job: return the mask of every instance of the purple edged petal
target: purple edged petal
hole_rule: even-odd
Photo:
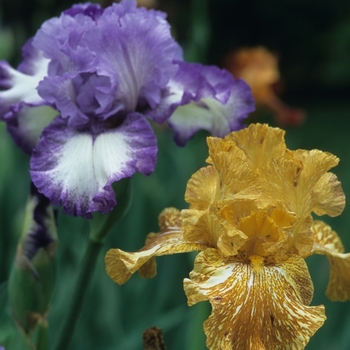
[[[230,73],[213,66],[203,66],[199,64],[194,64],[179,62],[179,71],[169,85],[169,93],[163,101],[162,105],[163,111],[168,107],[172,117],[168,120],[168,124],[175,132],[175,142],[179,145],[183,145],[200,129],[208,130],[213,136],[223,137],[231,131],[243,128],[242,121],[246,116],[255,109],[255,103],[250,88],[243,80],[239,79],[235,80]]]
[[[43,57],[42,52],[38,51],[31,45],[31,41],[28,41],[23,50],[24,59],[17,70],[12,68],[6,61],[0,61],[0,87],[2,91],[0,91],[0,119],[4,120],[5,119],[14,117],[24,105],[31,106],[39,106],[47,103],[38,95],[38,93],[36,89],[39,83],[47,73],[49,61],[48,59]]]
[[[40,192],[49,198],[54,205],[63,205],[63,211],[71,215],[90,218],[92,212],[98,211],[105,213],[111,211],[116,204],[115,194],[111,186],[113,182],[129,177],[137,171],[147,175],[153,172],[155,167],[157,150],[156,139],[150,126],[143,116],[137,113],[131,113],[119,127],[112,129],[105,129],[96,133],[89,131],[78,131],[67,126],[67,121],[58,117],[43,131],[41,139],[33,151],[31,161],[31,174],[32,180]]]

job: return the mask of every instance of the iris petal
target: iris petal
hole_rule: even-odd
[[[242,120],[248,116],[255,108],[250,89],[246,83],[240,79],[236,80],[227,72],[212,66],[203,66],[199,64],[193,64],[182,62],[178,62],[179,66],[179,70],[169,84],[169,95],[162,101],[163,107],[168,104],[173,112],[168,122],[170,127],[175,131],[175,140],[177,144],[184,145],[198,130],[203,129],[208,131],[214,136],[223,137],[230,131],[242,128]]]
[[[115,196],[111,184],[115,181],[128,177],[138,171],[148,175],[154,170],[157,150],[155,137],[151,128],[143,117],[135,113],[129,115],[121,126],[113,129],[105,129],[94,135],[91,131],[79,131],[67,127],[67,121],[57,117],[43,132],[43,136],[34,150],[31,160],[31,173],[32,179],[39,191],[43,193],[56,205],[64,205],[64,211],[72,215],[91,217],[91,212],[98,211],[105,213],[109,212],[116,204]]]
[[[133,253],[125,252],[119,249],[110,249],[107,253],[105,258],[107,274],[118,284],[123,284],[138,270],[143,268],[142,277],[153,277],[155,274],[155,265],[154,257],[165,255],[202,250],[209,247],[201,242],[196,242],[186,241],[180,228],[178,220],[181,212],[175,211],[171,208],[167,208],[161,213],[159,219],[162,232],[158,234],[151,233],[146,240],[146,245],[137,252]],[[144,268],[151,260],[151,266]],[[170,224],[175,221],[175,225]]]
[[[310,307],[304,304],[310,302],[313,291],[312,283],[304,260],[297,256],[292,256],[281,264],[263,266],[261,257],[255,256],[251,257],[251,264],[244,264],[229,258],[223,259],[219,252],[213,249],[207,249],[197,256],[194,269],[190,274],[190,279],[185,279],[184,286],[189,305],[205,300],[210,300],[213,309],[211,314],[204,324],[204,328],[207,338],[206,346],[210,349],[236,350],[247,349],[261,350],[268,349],[304,349],[310,338],[322,325],[325,319],[324,306]]]
[[[23,48],[23,54],[24,58],[17,70],[13,69],[6,61],[0,61],[0,119],[10,119],[15,120],[19,111],[25,106],[37,106],[47,104],[38,94],[36,88],[39,82],[43,79],[47,72],[49,60],[42,55],[42,52],[34,48],[30,39]]]
[[[332,230],[330,226],[321,221],[315,221],[312,226],[311,229],[314,235],[314,244],[313,253],[317,254],[326,255],[330,264],[330,278],[326,293],[329,298],[334,301],[345,301],[350,300],[350,253],[345,254],[343,245],[339,237],[336,232]]]

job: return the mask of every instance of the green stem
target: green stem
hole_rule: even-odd
[[[73,335],[80,313],[83,303],[85,295],[88,289],[88,286],[93,276],[98,256],[103,245],[103,241],[96,241],[91,239],[90,238],[82,261],[78,278],[68,309],[68,313],[64,319],[59,334],[58,338],[52,349],[55,350],[65,350],[69,348],[69,344]]]

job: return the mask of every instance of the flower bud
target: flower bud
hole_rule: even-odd
[[[38,192],[34,185],[32,185],[30,195],[27,203],[22,234],[18,245],[14,264],[10,276],[8,285],[9,299],[9,303],[14,317],[18,325],[23,329],[25,333],[30,334],[34,331],[38,323],[43,324],[46,322],[46,317],[54,284],[54,260],[56,252],[57,240],[57,236],[55,218],[54,212],[49,200],[44,196]]]

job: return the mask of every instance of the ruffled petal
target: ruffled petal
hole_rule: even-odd
[[[99,21],[98,27],[86,34],[85,41],[87,46],[98,55],[98,64],[95,69],[98,75],[110,77],[113,86],[117,87],[114,99],[116,105],[122,106],[122,110],[126,112],[147,107],[154,108],[160,103],[163,90],[178,68],[173,64],[173,60],[182,58],[182,51],[180,47],[172,37],[170,31],[170,27],[163,14],[156,11],[148,11],[141,8],[126,11],[120,16],[121,7],[129,6],[132,2],[136,8],[135,2],[124,1],[105,10]],[[167,116],[161,116],[156,122],[163,122]]]
[[[83,42],[85,36],[91,28],[96,28],[96,21],[90,15],[93,11],[88,12],[85,5],[76,5],[71,9],[72,13],[67,11],[61,14],[60,17],[55,17],[45,21],[37,32],[33,39],[33,45],[39,50],[43,52],[46,57],[51,59],[49,67],[49,76],[61,76],[65,74],[71,74],[76,75],[76,72],[88,72],[93,71],[96,64],[96,52],[92,52]]]
[[[211,137],[207,139],[210,157],[206,161],[212,163],[217,171],[217,183],[221,185],[217,187],[216,200],[232,200],[241,198],[242,199],[256,199],[261,196],[262,188],[262,183],[260,174],[250,167],[247,159],[243,151],[237,147],[235,143],[231,141],[228,138],[222,139]]]
[[[330,226],[321,221],[314,221],[314,222],[311,228],[314,235],[314,247],[312,253],[317,254],[326,255],[330,264],[330,278],[326,293],[329,299],[335,301],[345,301],[350,300],[350,253],[344,254],[344,247],[339,237],[336,232],[332,230]]]
[[[213,235],[213,231],[212,226],[210,220],[208,211],[199,210],[193,209],[182,210],[182,227],[184,232],[183,234],[186,240],[192,242],[201,242],[208,246],[215,246],[215,241]]]
[[[47,100],[54,104],[61,112],[62,117],[73,119],[68,125],[73,126],[82,126],[93,116],[103,120],[118,113],[123,116],[133,111],[143,111],[154,108],[160,103],[163,90],[178,68],[173,62],[174,59],[182,59],[181,48],[171,36],[169,23],[165,20],[165,14],[157,11],[148,11],[143,8],[137,8],[135,1],[128,0],[115,4],[103,10],[98,5],[86,4],[75,5],[58,18],[54,18],[45,22],[34,38],[34,44],[44,52],[46,56],[51,58],[48,76],[39,88],[39,93]],[[162,122],[169,116],[164,114],[154,119],[158,122]]]
[[[342,188],[341,184],[336,175],[328,172],[321,177],[314,187],[312,191],[312,201],[314,204],[312,211],[316,214],[320,216],[326,214],[332,217],[338,216],[343,212],[345,205],[345,195]]]
[[[266,166],[270,160],[279,158],[285,155],[287,149],[284,141],[285,131],[278,128],[272,128],[265,124],[252,124],[247,128],[242,130],[238,133],[230,133],[225,139],[225,144],[232,140],[237,146],[237,147],[243,151],[246,157],[246,161],[252,169],[260,169]],[[210,154],[214,153],[215,149],[212,148],[210,143]]]
[[[96,97],[100,89],[103,88],[109,92],[112,92],[111,88],[108,81],[109,79],[105,77],[96,77],[96,75],[90,75],[89,82],[83,82],[80,75],[73,78],[67,75],[63,76],[47,77],[41,81],[38,87],[39,94],[47,101],[56,107],[60,111],[61,117],[67,119],[69,127],[81,128],[88,124],[89,124],[91,112],[93,109],[98,110],[102,107],[97,101]],[[89,84],[92,78],[96,78],[95,85]],[[104,100],[104,108],[112,102]],[[113,99],[111,94],[109,96],[109,100]]]
[[[154,171],[157,150],[156,139],[150,126],[143,116],[135,113],[129,115],[119,127],[112,129],[92,130],[79,131],[69,128],[66,121],[61,118],[57,118],[45,129],[39,142],[33,151],[31,162],[31,173],[32,179],[38,190],[44,194],[56,205],[63,205],[65,212],[75,216],[91,217],[91,212],[98,211],[106,213],[113,209],[116,204],[115,195],[111,185],[114,182],[138,172],[148,175]]]
[[[30,39],[23,48],[23,61],[18,68],[18,70],[13,69],[6,61],[0,61],[0,119],[15,119],[19,111],[25,106],[37,106],[47,104],[38,94],[36,89],[39,83],[47,74],[49,60],[42,55],[42,52],[34,48]]]
[[[236,80],[226,71],[213,66],[205,66],[198,64],[182,62],[177,62],[178,66],[178,70],[176,74],[170,81],[167,87],[168,91],[163,97],[160,106],[149,115],[152,116],[158,113],[169,113],[170,111],[171,116],[168,120],[169,125],[175,132],[175,140],[178,145],[184,145],[198,130],[203,129],[209,131],[212,135],[222,137],[231,131],[243,128],[242,121],[246,116],[255,109],[254,102],[250,89],[246,83],[240,79]]]
[[[217,178],[218,174],[214,167],[208,166],[200,169],[195,173],[191,177],[187,184],[185,195],[186,202],[190,203],[191,209],[206,210],[212,202],[214,198],[216,192],[217,184]]]
[[[207,246],[203,244],[186,241],[179,226],[180,222],[178,222],[175,226],[170,223],[178,220],[180,212],[167,209],[161,213],[159,220],[163,231],[159,234],[150,234],[146,241],[146,245],[136,253],[128,253],[118,249],[110,249],[105,256],[106,269],[107,273],[113,280],[119,284],[124,284],[131,276],[131,275],[151,261],[151,266],[148,266],[141,275],[143,277],[153,277],[155,274],[155,265],[154,257],[156,256],[169,255],[177,253],[196,251],[205,249]],[[167,221],[171,224],[161,225],[166,221]]]
[[[310,338],[322,325],[326,319],[323,306],[311,307],[307,306],[311,299],[313,292],[313,286],[304,260],[297,256],[292,256],[282,264],[264,266],[262,258],[257,256],[252,256],[250,265],[228,259],[223,259],[216,249],[207,249],[196,257],[194,270],[190,274],[190,279],[184,279],[185,292],[190,306],[200,301],[209,300],[213,309],[211,314],[204,324],[204,328],[207,338],[206,344],[209,349],[236,350],[247,349],[261,350],[270,349],[304,349]]]

